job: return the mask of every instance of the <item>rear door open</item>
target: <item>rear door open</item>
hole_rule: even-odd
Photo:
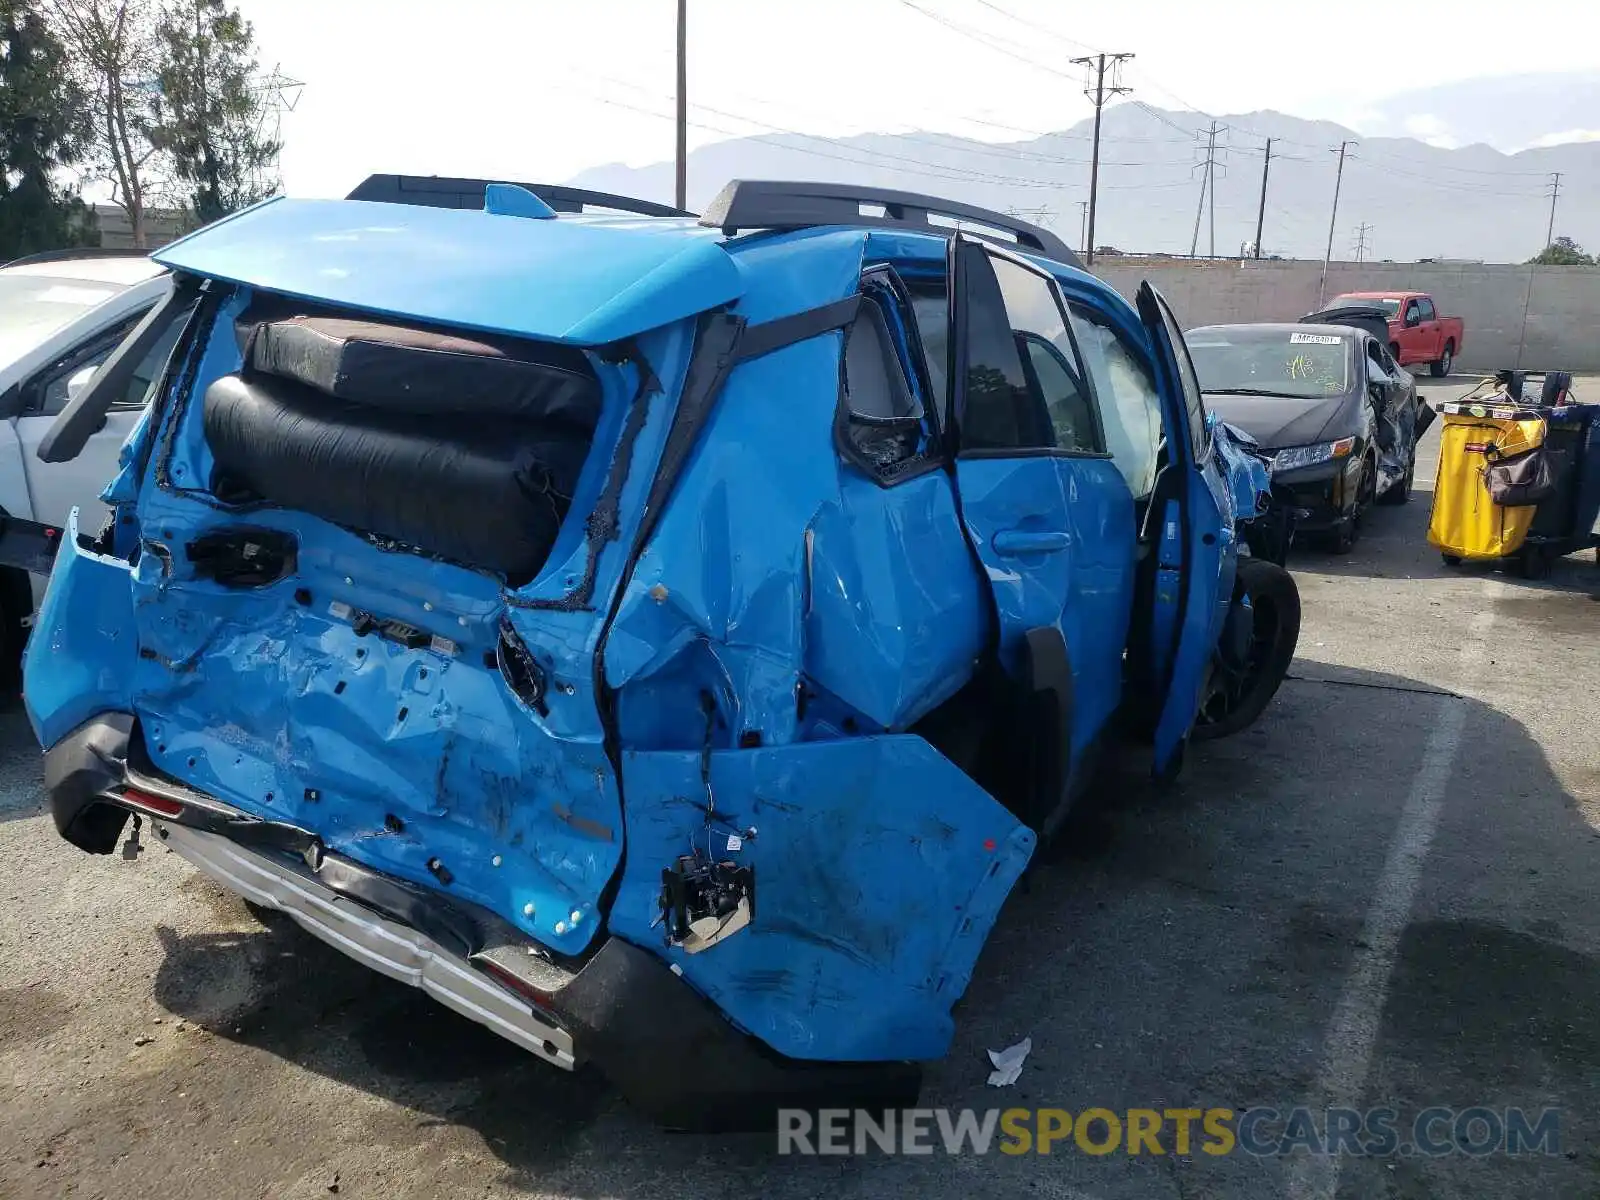
[[[1224,480],[1215,463],[1201,392],[1179,325],[1167,302],[1146,282],[1140,288],[1136,301],[1162,375],[1168,404],[1166,480],[1159,482],[1149,519],[1153,523],[1154,585],[1150,610],[1135,617],[1148,622],[1151,696],[1158,711],[1153,732],[1153,771],[1160,777],[1176,770],[1208,681],[1214,648],[1231,596],[1236,558],[1230,505]]]

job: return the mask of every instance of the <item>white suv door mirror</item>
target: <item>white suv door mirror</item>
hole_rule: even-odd
[[[99,363],[82,368],[71,376],[67,383],[67,402],[70,403],[75,400],[88,384],[98,369]]]

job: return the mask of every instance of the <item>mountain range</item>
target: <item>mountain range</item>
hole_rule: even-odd
[[[1361,123],[1369,128],[1409,127],[1415,136],[1364,136],[1340,124],[1265,111],[1218,116],[1212,187],[1201,202],[1212,118],[1131,101],[1108,106],[1104,111],[1095,243],[1132,253],[1236,255],[1255,238],[1266,139],[1273,139],[1261,243],[1263,255],[1320,259],[1327,248],[1341,142],[1347,149],[1333,229],[1334,258],[1524,261],[1545,246],[1553,173],[1561,175],[1553,233],[1600,250],[1600,139],[1598,104],[1516,119],[1505,88],[1486,98],[1469,89],[1457,96],[1392,97],[1367,111]],[[1025,216],[1080,246],[1089,184],[1092,122],[1085,120],[1067,129],[1024,141],[988,142],[929,132],[827,137],[788,131],[713,143],[692,151],[688,164],[690,207],[700,211],[730,178],[815,179],[925,192]],[[671,162],[635,167],[611,163],[581,173],[572,184],[670,202],[674,186]],[[1460,131],[1492,126],[1497,143],[1527,147],[1509,153],[1481,141],[1455,146]],[[1600,90],[1591,82],[1581,94],[1594,98]]]

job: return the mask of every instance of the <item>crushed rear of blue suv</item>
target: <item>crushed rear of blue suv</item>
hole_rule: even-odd
[[[115,512],[102,530],[67,529],[26,659],[26,697],[60,834],[87,852],[106,853],[144,829],[251,903],[281,910],[362,963],[418,987],[561,1069],[592,1062],[655,1121],[702,1130],[766,1123],[776,1105],[905,1105],[952,1041],[953,1012],[1001,906],[1041,840],[1055,836],[1109,741],[1142,737],[1161,777],[1175,772],[1190,738],[1231,732],[1256,718],[1283,678],[1299,626],[1291,577],[1244,548],[1269,494],[1266,466],[1239,434],[1208,420],[1177,322],[1148,285],[1129,306],[1046,230],[930,197],[817,184],[732,183],[702,219],[608,196],[601,216],[558,188],[476,183],[471,209],[426,182],[389,200],[267,201],[162,249],[172,290],[61,416],[40,454],[71,458],[142,347],[182,323],[167,373],[106,494]]]

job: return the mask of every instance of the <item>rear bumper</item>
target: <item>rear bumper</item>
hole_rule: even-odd
[[[416,987],[560,1069],[591,1062],[646,1116],[664,1126],[705,1131],[770,1129],[780,1108],[858,1107],[880,1109],[912,1105],[920,1088],[920,1066],[905,1062],[818,1062],[783,1057],[739,1029],[656,954],[612,936],[582,961],[560,962],[493,914],[372,870],[325,848],[313,832],[257,819],[154,773],[144,764],[136,720],[128,713],[105,713],[84,723],[46,752],[45,779],[54,821],[62,837],[90,853],[110,853],[133,812],[146,817],[157,836],[222,886],[261,906],[284,911],[312,934],[380,973]]]

